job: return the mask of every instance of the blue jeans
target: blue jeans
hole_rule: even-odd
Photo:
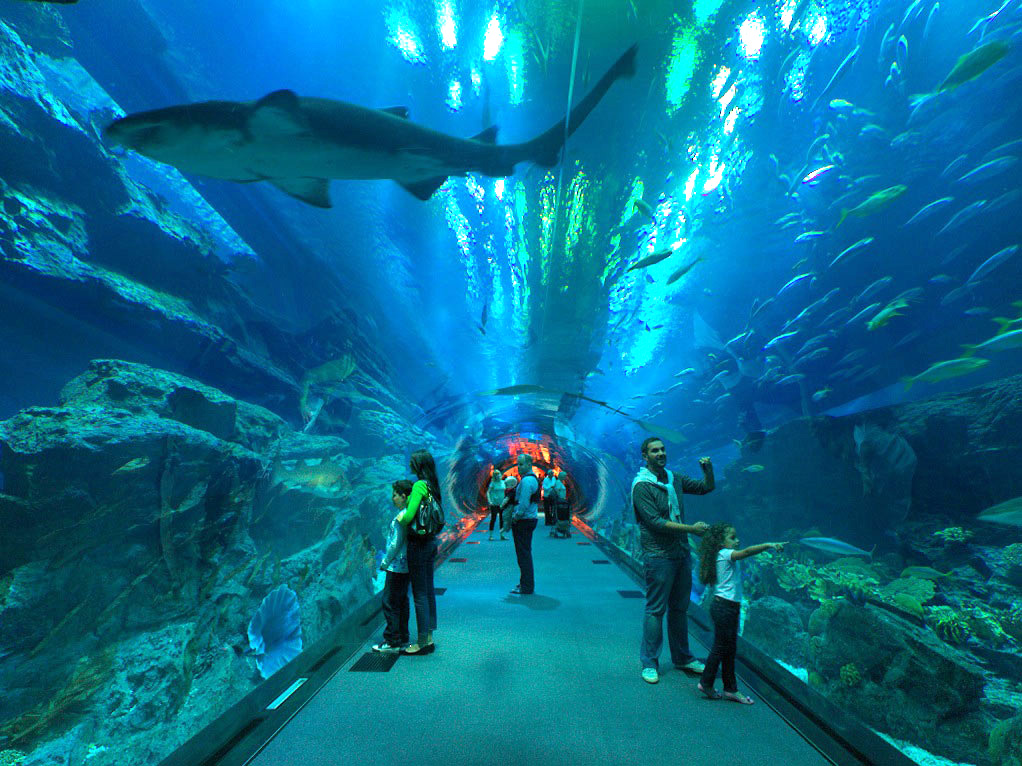
[[[437,628],[436,603],[434,585],[434,573],[437,545],[435,538],[430,535],[426,540],[410,531],[407,538],[407,555],[417,628],[417,644],[423,647],[428,641],[428,635]]]
[[[523,595],[532,594],[534,590],[534,571],[532,553],[532,542],[533,534],[537,526],[538,519],[524,519],[512,522],[512,530],[517,560],[520,571],[520,590]]]
[[[672,663],[679,668],[694,659],[689,650],[687,626],[687,610],[689,605],[692,579],[690,560],[687,556],[682,559],[646,557],[644,563],[646,602],[640,656],[643,668],[658,668],[658,662],[663,640],[663,615],[667,612],[667,626],[668,642]]]

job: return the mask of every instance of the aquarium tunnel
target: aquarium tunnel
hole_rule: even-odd
[[[330,0],[0,0],[0,766],[206,766],[363,763],[508,764],[1022,764],[1022,0]]]

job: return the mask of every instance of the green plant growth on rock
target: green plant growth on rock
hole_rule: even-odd
[[[972,635],[986,644],[996,647],[1000,647],[1009,640],[1009,636],[1004,630],[998,617],[983,606],[973,606],[963,610],[963,617],[967,624]]]
[[[1018,641],[1022,641],[1022,604],[1015,604],[1006,614],[1002,620],[1002,626],[1005,631]]]
[[[24,761],[27,756],[24,752],[12,749],[0,751],[0,766],[20,766]]]
[[[1001,721],[991,730],[988,742],[988,751],[993,762],[998,766],[1022,766],[1022,715]]]
[[[850,687],[854,687],[861,683],[862,677],[860,672],[854,663],[848,663],[840,668],[840,677],[843,684]]]
[[[956,645],[964,643],[971,634],[970,624],[953,608],[946,606],[935,606],[926,609],[926,622],[932,628],[939,638],[947,643]]]
[[[946,543],[965,543],[975,535],[971,530],[965,530],[960,527],[950,527],[936,532],[935,531],[934,536],[940,538]]]
[[[52,730],[62,723],[62,718],[74,711],[109,680],[113,665],[114,650],[108,649],[94,657],[83,658],[78,664],[65,686],[48,700],[37,705],[21,715],[0,724],[0,737],[10,744],[19,744],[32,741],[42,735],[52,735]]]

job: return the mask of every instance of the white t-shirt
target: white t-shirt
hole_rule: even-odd
[[[739,561],[732,561],[732,556],[734,549],[724,548],[719,551],[717,559],[717,583],[714,590],[714,595],[735,602],[741,603],[741,579]]]

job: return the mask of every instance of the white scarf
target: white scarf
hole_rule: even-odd
[[[667,480],[666,484],[659,481],[654,473],[644,466],[639,471],[632,484],[632,491],[638,483],[645,482],[654,484],[666,490],[667,492],[670,510],[670,520],[677,523],[682,523],[679,499],[673,481],[673,475],[671,471],[667,470]]]

